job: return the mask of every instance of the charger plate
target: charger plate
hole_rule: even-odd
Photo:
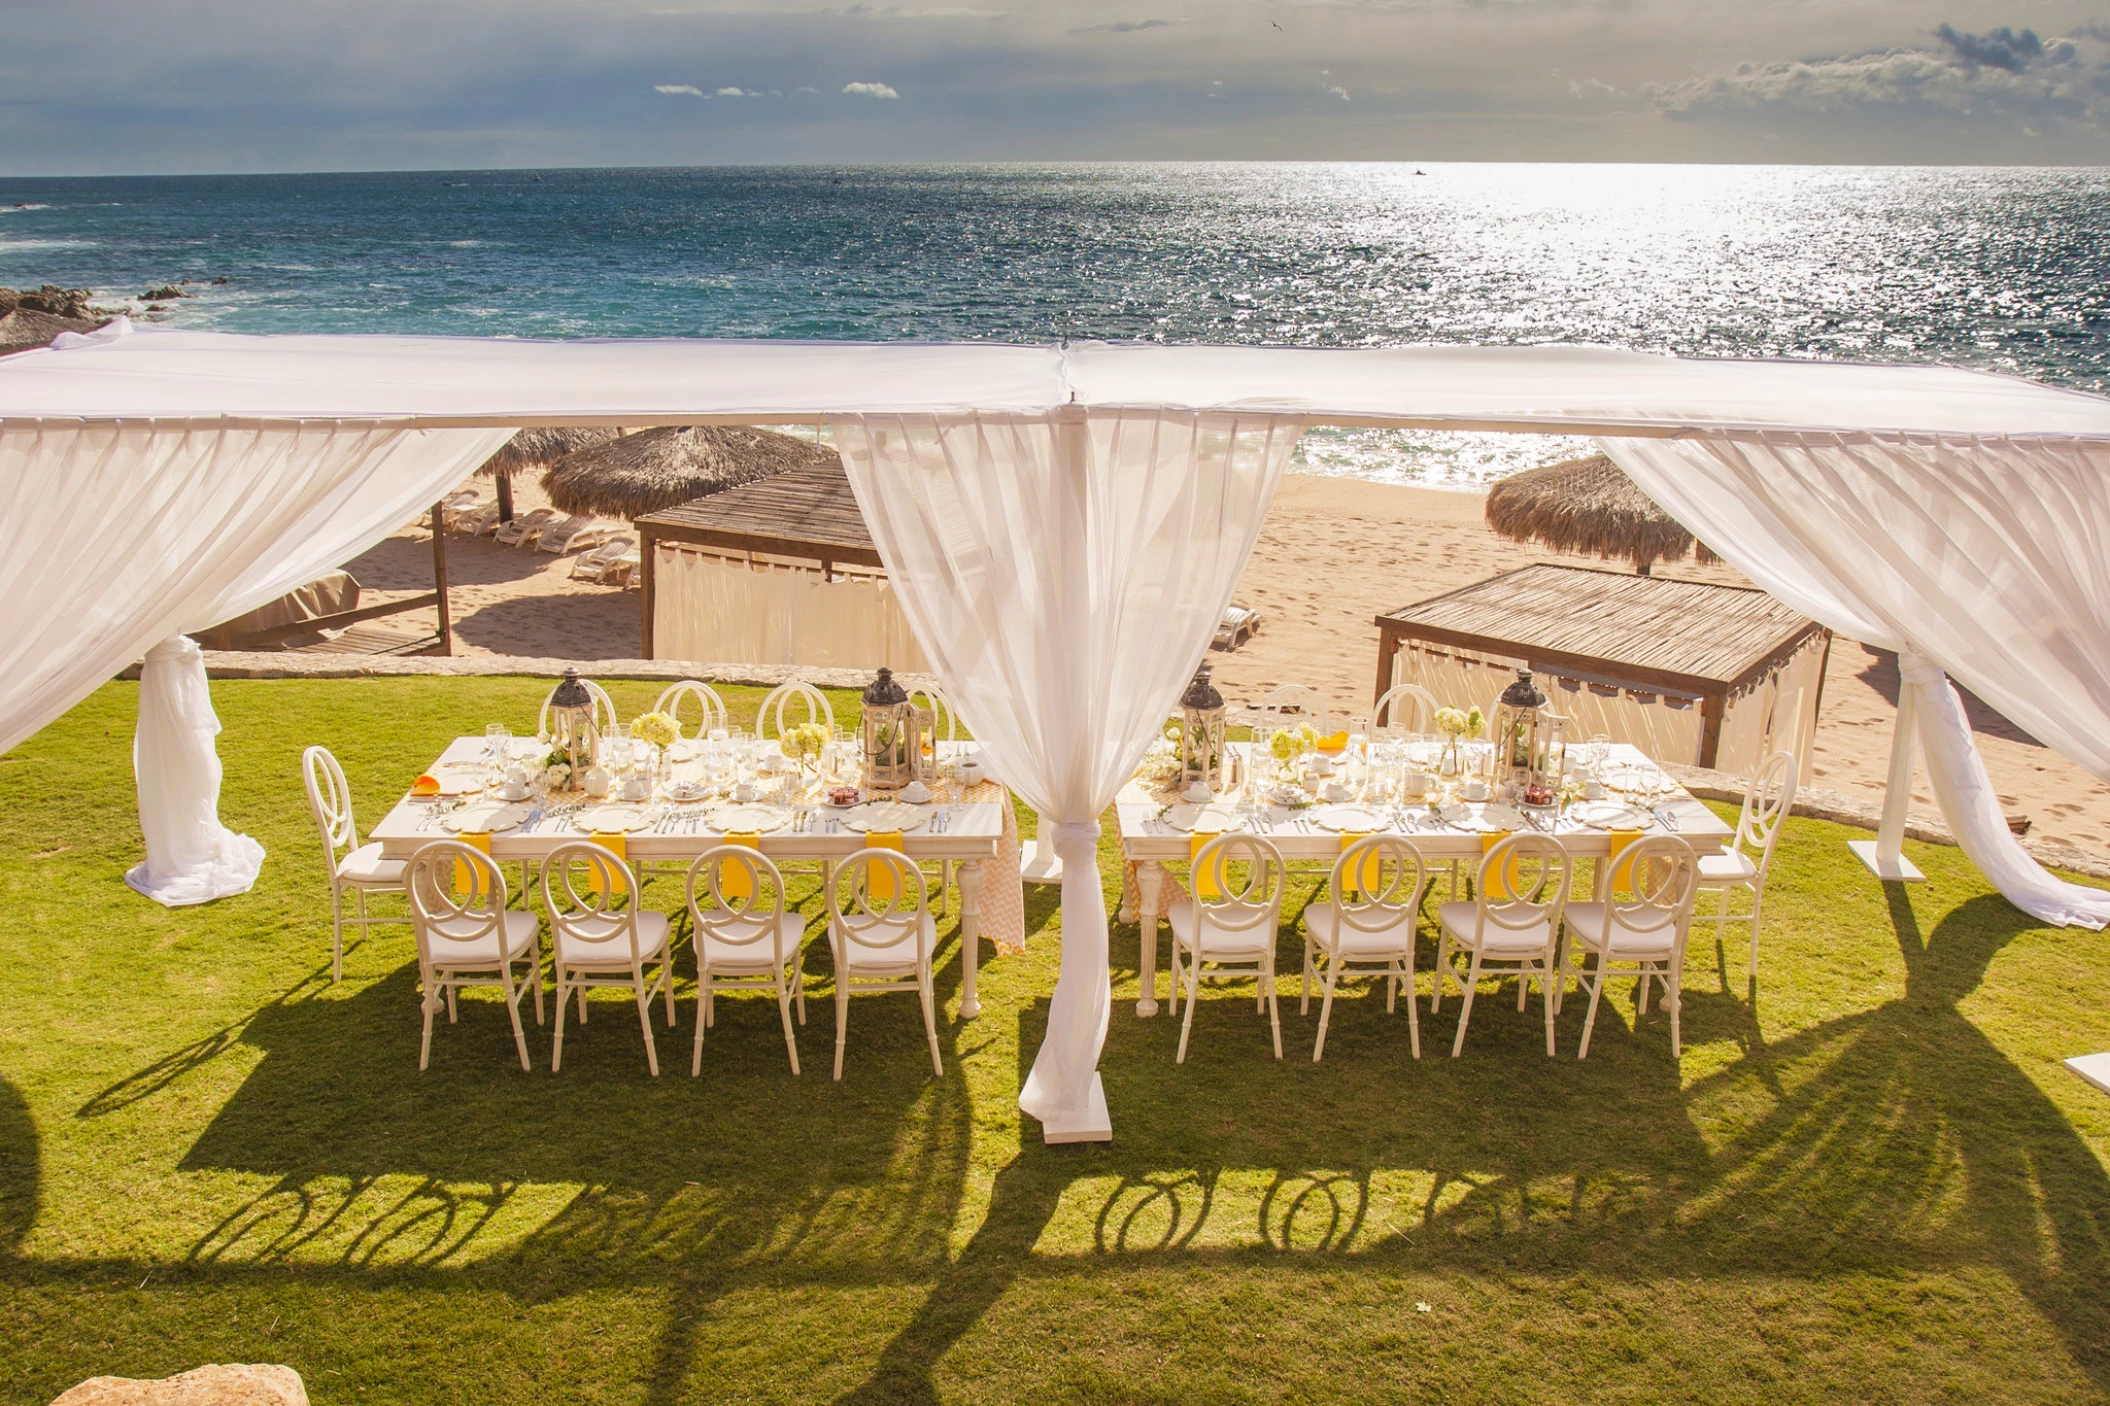
[[[506,804],[472,803],[449,812],[441,817],[441,824],[446,830],[456,833],[494,833],[512,829],[524,821],[529,812],[525,806]]]
[[[862,833],[910,832],[919,829],[926,823],[928,812],[921,807],[897,801],[873,801],[856,806],[842,812],[841,823],[847,828]]]

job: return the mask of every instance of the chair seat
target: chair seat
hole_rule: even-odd
[[[1226,927],[1211,917],[1212,907],[1202,907],[1197,938],[1197,905],[1191,900],[1182,900],[1171,905],[1165,916],[1177,942],[1189,949],[1197,949],[1205,961],[1257,961],[1271,950],[1275,935],[1273,925],[1263,920],[1248,927],[1236,928]],[[1254,912],[1250,906],[1222,905],[1241,914]]]
[[[1636,930],[1614,914],[1610,933],[1609,954],[1613,959],[1661,960],[1670,957],[1674,946],[1674,928],[1668,925],[1655,930]],[[1603,951],[1607,945],[1604,940],[1605,905],[1596,902],[1570,903],[1564,912],[1570,936],[1592,951]]]
[[[883,977],[913,975],[918,969],[920,953],[935,949],[935,924],[932,915],[926,911],[914,915],[915,933],[911,934],[909,918],[903,917],[866,931],[877,933],[879,940],[861,940],[844,929],[838,932],[837,960],[844,972],[857,976]]]
[[[1539,954],[1552,944],[1553,934],[1550,920],[1542,919],[1522,927],[1505,927],[1490,919],[1477,946],[1484,954],[1506,959]],[[1474,943],[1476,916],[1476,902],[1460,900],[1444,903],[1438,907],[1439,921],[1455,942],[1470,948]]]
[[[619,919],[587,917],[566,919],[565,925],[556,929],[556,960],[565,967],[628,970],[632,961],[629,940]],[[656,960],[666,949],[670,928],[667,914],[650,911],[637,912],[638,961]]]
[[[376,842],[364,845],[348,854],[338,866],[338,877],[342,882],[367,887],[402,886],[405,867],[405,861],[383,858],[382,846]]]
[[[710,971],[721,974],[770,973],[779,965],[774,946],[767,936],[768,923],[760,920],[733,920],[697,929],[703,961]],[[804,934],[804,918],[795,911],[780,914],[779,925],[783,964],[787,966],[797,961]]]
[[[1698,880],[1703,884],[1731,883],[1751,879],[1757,875],[1759,869],[1740,849],[1700,856],[1698,860]]]
[[[1338,909],[1331,903],[1313,903],[1304,910],[1306,928],[1319,945],[1352,961],[1376,961],[1406,956],[1415,939],[1415,914],[1402,910],[1390,926],[1375,931],[1339,922]]]
[[[498,934],[488,932],[476,937],[449,936],[448,928],[472,930],[482,925],[454,920],[433,924],[428,928],[427,943],[433,967],[451,970],[480,967],[495,968],[500,962]],[[517,959],[535,950],[539,932],[538,921],[532,913],[509,910],[503,914],[503,927],[509,956]]]

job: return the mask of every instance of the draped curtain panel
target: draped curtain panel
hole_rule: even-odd
[[[911,626],[943,687],[1005,781],[1050,823],[1064,867],[1061,967],[1045,1037],[1019,1100],[1050,1132],[1088,1121],[1110,1004],[1107,921],[1096,851],[1100,818],[1161,728],[1202,657],[1244,568],[1303,423],[1265,415],[1060,408],[1047,414],[837,417],[833,430],[858,502]]]
[[[163,426],[151,421],[92,424],[0,422],[0,516],[17,548],[0,555],[0,596],[10,607],[0,621],[0,751],[28,737],[157,644],[261,606],[355,556],[428,507],[508,438],[507,430],[420,430],[374,420],[262,426],[232,422]],[[199,653],[170,645],[156,661],[157,684],[143,688],[135,757],[148,850],[146,891],[194,902],[229,891],[234,878],[191,881],[205,855],[218,865],[230,842],[216,821],[219,768],[212,752],[213,721]]]
[[[1755,584],[1841,634],[1900,654],[1904,687],[1918,689],[1920,734],[1935,792],[1966,853],[2016,906],[2047,922],[2101,927],[2110,922],[2110,894],[2054,880],[2009,835],[1946,671],[2040,741],[2110,781],[2110,557],[2101,548],[2110,538],[2110,447],[2088,442],[1980,437],[1750,433],[1660,440],[1607,438],[1601,446],[1652,499]]]

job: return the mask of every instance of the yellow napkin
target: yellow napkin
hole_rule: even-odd
[[[476,880],[467,861],[457,858],[454,868],[454,881],[456,894],[468,894],[476,885]],[[490,855],[490,835],[486,833],[460,832],[454,838],[485,854]]]
[[[748,899],[753,897],[752,873],[746,866],[723,860],[719,864],[718,890],[721,897],[727,899]],[[730,833],[723,837],[722,844],[740,846],[759,851],[759,833]]]
[[[1622,888],[1632,891],[1637,890],[1631,860],[1621,863],[1620,856],[1625,849],[1642,838],[1643,832],[1639,830],[1615,830],[1609,831],[1609,849],[1607,878],[1604,892],[1598,896],[1600,900],[1608,899]]]
[[[1513,856],[1500,874],[1490,877],[1483,872],[1484,897],[1491,901],[1501,902],[1514,901],[1520,898],[1517,889],[1521,883],[1518,861]],[[1516,832],[1510,831],[1484,833],[1482,843],[1483,857]]]
[[[1207,867],[1196,866],[1191,872],[1196,901],[1218,900],[1224,897],[1224,883],[1223,862],[1220,856]],[[1190,834],[1190,861],[1198,857],[1207,844],[1216,839],[1215,835],[1196,832]]]
[[[867,862],[867,892],[874,901],[891,902],[897,895],[897,877],[891,865]],[[889,849],[899,852],[903,850],[903,835],[898,832],[869,832],[866,836],[866,849]]]
[[[1356,872],[1349,877],[1350,887],[1356,892],[1366,896],[1374,896],[1382,891],[1382,853],[1374,851],[1364,857]],[[1369,832],[1352,832],[1342,831],[1340,836],[1342,852],[1346,852],[1362,840],[1369,838]]]
[[[409,794],[420,797],[435,796],[441,793],[441,784],[436,777],[429,774],[420,774],[414,782]]]
[[[589,836],[591,842],[608,849],[627,864],[626,837],[623,833],[596,832]],[[615,878],[614,896],[629,892],[629,885],[624,873],[618,873]],[[601,893],[600,870],[596,868],[591,871],[590,882],[591,892]]]
[[[1330,756],[1344,752],[1348,745],[1348,733],[1343,730],[1320,738],[1317,744],[1318,750]]]

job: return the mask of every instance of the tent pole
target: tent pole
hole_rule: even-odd
[[[451,656],[451,624],[449,604],[443,504],[436,503],[431,512],[434,574],[440,656]]]
[[[496,473],[496,500],[500,522],[511,522],[514,517],[511,477],[509,472]]]
[[[1875,841],[1849,841],[1849,847],[1878,878],[1886,882],[1922,882],[1925,875],[1901,854],[1916,763],[1916,731],[1917,689],[1901,678],[1885,801]]]

